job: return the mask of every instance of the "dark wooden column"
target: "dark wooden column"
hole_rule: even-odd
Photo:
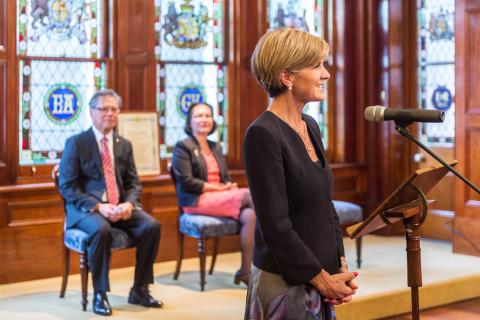
[[[152,0],[138,0],[134,1],[124,0],[113,1],[113,32],[112,52],[114,52],[114,69],[110,76],[114,87],[122,97],[125,109],[134,110],[156,110],[156,67],[154,53],[154,4]]]
[[[229,145],[230,149],[228,160],[229,167],[236,168],[243,168],[243,160],[242,151],[245,132],[252,121],[267,108],[268,102],[267,95],[256,82],[251,73],[250,66],[250,59],[258,39],[267,31],[267,23],[266,19],[267,15],[265,1],[251,0],[245,0],[243,1],[229,1],[229,14],[230,18],[229,33],[229,46],[228,50],[229,64],[228,68],[229,72],[228,82],[229,90],[229,107],[230,141]]]
[[[417,104],[416,99],[416,21],[415,2],[396,0],[388,1],[382,0],[378,2],[379,18],[379,33],[377,37],[380,45],[380,56],[376,62],[380,67],[380,90],[377,96],[369,97],[372,101],[391,108],[415,108]],[[393,121],[376,124],[369,124],[370,128],[374,133],[371,137],[375,140],[374,146],[376,154],[375,165],[371,170],[376,170],[378,185],[378,195],[381,199],[390,193],[413,169],[411,157],[416,148],[396,132]]]
[[[16,173],[16,161],[17,131],[16,99],[15,90],[16,83],[15,70],[15,20],[7,17],[13,17],[15,13],[15,2],[4,0],[0,0],[0,116],[0,185],[8,184],[14,182]]]

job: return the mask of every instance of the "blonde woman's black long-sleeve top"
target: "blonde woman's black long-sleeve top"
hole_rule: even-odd
[[[246,173],[257,216],[257,225],[255,233],[254,265],[263,270],[281,275],[285,281],[291,285],[304,285],[323,269],[332,274],[338,273],[340,265],[340,256],[344,256],[342,233],[338,223],[338,217],[332,202],[333,177],[332,172],[326,159],[319,128],[314,119],[306,114],[301,115],[307,126],[308,132],[319,159],[315,164],[310,158],[301,137],[286,123],[269,111],[262,113],[250,126],[245,136],[244,153]]]

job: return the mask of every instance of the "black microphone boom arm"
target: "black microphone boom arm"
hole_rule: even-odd
[[[464,176],[442,159],[426,146],[415,138],[409,131],[407,128],[408,124],[397,122],[395,122],[396,126],[395,127],[398,132],[409,140],[417,145],[430,155],[436,160],[440,163],[459,178],[473,190],[480,194],[480,188],[479,188],[471,182]]]

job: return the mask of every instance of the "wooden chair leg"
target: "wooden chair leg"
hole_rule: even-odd
[[[213,272],[214,268],[218,252],[219,246],[219,237],[216,237],[212,240],[214,240],[214,244],[213,247],[211,264],[209,272],[210,276]]]
[[[62,246],[64,247],[63,254],[63,275],[62,280],[61,289],[59,297],[64,299],[69,274],[70,254],[70,250],[64,245]]]
[[[205,278],[206,264],[207,244],[207,239],[203,238],[199,238],[201,239],[198,239],[198,251],[200,262],[200,281],[201,291],[204,291],[205,284],[206,282]]]
[[[362,237],[358,237],[357,239],[356,237],[356,244],[357,262],[357,266],[359,270],[361,268],[361,264],[362,260],[361,261],[362,245]]]
[[[88,253],[84,252],[80,254],[80,269],[81,283],[82,299],[82,303],[81,301],[83,311],[86,311],[86,307],[88,302],[87,298],[88,292],[88,261],[87,254]]]
[[[179,276],[180,271],[183,258],[184,254],[184,235],[180,232],[179,231],[177,237],[178,241],[179,253],[177,259],[175,272],[173,278],[175,280],[177,280]]]

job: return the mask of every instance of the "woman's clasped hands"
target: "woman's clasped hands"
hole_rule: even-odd
[[[318,289],[327,302],[337,305],[344,303],[351,302],[353,294],[355,294],[358,287],[354,282],[354,280],[358,274],[357,272],[350,272],[342,270],[342,272],[337,274],[330,275],[327,271],[323,270],[313,278],[310,282],[313,285]]]

